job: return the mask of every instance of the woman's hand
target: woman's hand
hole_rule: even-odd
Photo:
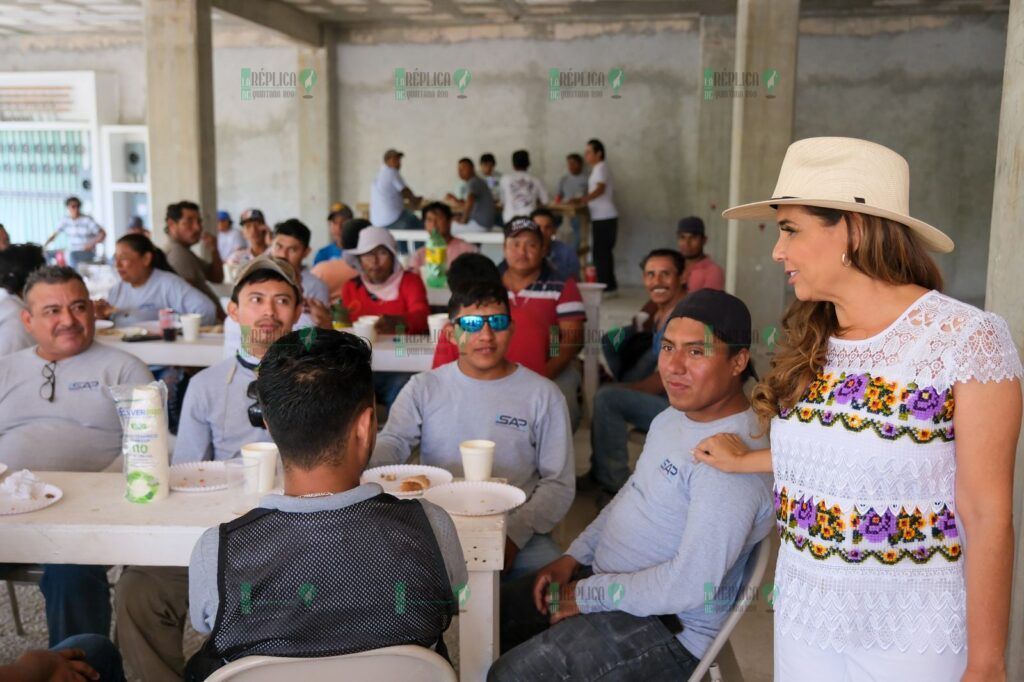
[[[702,440],[691,453],[696,461],[705,463],[724,472],[733,473],[749,471],[749,463],[744,461],[751,449],[735,434],[729,433],[721,433]]]
[[[115,308],[108,303],[105,299],[99,299],[94,302],[95,317],[98,319],[109,319],[115,310]]]

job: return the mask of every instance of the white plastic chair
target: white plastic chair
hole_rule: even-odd
[[[756,546],[747,562],[744,573],[744,580],[732,609],[721,629],[701,659],[699,664],[689,678],[689,682],[701,682],[710,671],[710,679],[716,682],[722,679],[716,660],[726,645],[732,632],[758,593],[758,586],[765,573],[770,552],[770,534]]]
[[[279,682],[283,680],[300,680],[304,682],[335,682],[339,680],[376,680],[380,682],[456,682],[456,675],[450,664],[441,655],[422,647],[411,645],[400,645],[341,656],[322,658],[286,658],[262,656],[250,656],[234,661],[207,678],[207,682]]]

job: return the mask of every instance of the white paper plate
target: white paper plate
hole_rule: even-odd
[[[114,322],[110,320],[99,319],[95,321],[95,328],[98,330],[103,330],[110,329],[114,327]]]
[[[460,481],[429,488],[424,495],[425,499],[443,508],[451,514],[466,516],[483,516],[497,514],[509,511],[526,502],[526,493],[517,487],[511,485],[488,481]]]
[[[400,492],[399,489],[403,479],[413,476],[422,475],[429,479],[431,489],[437,486],[450,483],[453,479],[452,474],[443,468],[423,465],[390,465],[375,468],[364,471],[360,479],[360,484],[375,483],[381,485],[385,492],[401,498],[419,497],[423,495],[423,491],[409,492]],[[390,476],[395,476],[394,480],[387,480]]]
[[[45,508],[59,501],[63,494],[62,490],[53,484],[44,484],[43,493],[37,499],[17,499],[4,492],[0,492],[0,515],[10,515],[30,512]]]
[[[181,492],[208,492],[227,489],[225,465],[223,461],[184,462],[170,467],[170,490]]]

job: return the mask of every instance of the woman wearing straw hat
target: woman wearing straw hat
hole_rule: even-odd
[[[776,219],[781,232],[772,257],[783,265],[797,298],[783,318],[784,338],[768,375],[754,390],[751,404],[771,431],[771,449],[749,452],[735,435],[720,434],[700,443],[693,457],[726,472],[774,471],[776,515],[782,544],[776,569],[775,632],[775,680],[1004,680],[1013,552],[1012,513],[1013,460],[1021,423],[1020,360],[1003,319],[941,294],[942,276],[927,250],[950,252],[954,243],[941,231],[909,215],[909,166],[901,156],[878,144],[847,138],[812,138],[793,143],[787,152],[773,198],[725,210],[727,219]]]

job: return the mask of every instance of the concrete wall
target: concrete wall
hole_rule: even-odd
[[[700,100],[699,39],[697,21],[680,20],[602,24],[365,31],[342,34],[337,53],[339,180],[335,198],[351,203],[369,200],[369,186],[384,149],[393,146],[407,152],[403,174],[416,192],[437,197],[456,187],[455,161],[493,151],[500,171],[510,170],[510,152],[521,147],[530,149],[534,171],[552,190],[564,169],[564,156],[593,136],[603,139],[615,177],[621,219],[616,265],[625,282],[639,282],[638,257],[653,247],[673,244],[672,227],[678,217],[698,210],[694,201],[698,107],[718,105]],[[952,234],[957,251],[940,259],[950,294],[979,304],[983,299],[1006,22],[1006,14],[936,18],[802,20],[799,51],[794,136],[841,135],[865,137],[892,147],[908,158],[912,171],[912,212]],[[214,23],[216,134],[219,205],[235,214],[250,204],[263,208],[271,222],[298,211],[297,136],[291,118],[296,100],[240,101],[240,69],[295,70],[295,48],[271,32]],[[0,70],[100,69],[118,74],[122,123],[144,121],[144,60],[139,39],[85,37],[73,40],[29,38],[0,42]],[[620,99],[548,101],[547,74],[550,67],[606,71],[616,65],[626,72]],[[468,68],[473,75],[464,99],[395,101],[392,73],[395,67],[438,71]],[[326,239],[325,223],[311,225],[318,243]],[[713,252],[719,254],[726,236],[712,234]]]

